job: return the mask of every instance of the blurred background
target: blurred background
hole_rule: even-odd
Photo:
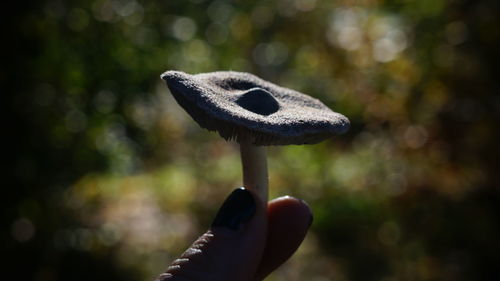
[[[226,70],[248,71],[275,83],[307,93],[350,118],[353,127],[348,133],[317,145],[269,147],[270,191],[273,197],[287,194],[307,200],[316,216],[307,239],[293,258],[266,280],[383,280],[499,280],[500,221],[499,156],[500,87],[498,72],[500,61],[500,1],[447,0],[363,1],[281,0],[274,1],[222,0],[144,1],[140,0],[15,1],[4,13],[1,79],[6,111],[3,149],[6,156],[1,223],[2,267],[9,280],[151,280],[208,227],[219,205],[231,190],[242,183],[237,146],[201,128],[178,106],[158,76],[164,71],[173,69],[193,73]]]

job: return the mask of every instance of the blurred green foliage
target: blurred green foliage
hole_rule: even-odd
[[[289,0],[266,1],[234,0],[144,1],[132,0],[49,0],[15,3],[4,19],[5,57],[0,76],[7,99],[9,121],[6,142],[8,179],[4,195],[1,241],[5,268],[12,270],[11,280],[151,280],[205,228],[227,193],[241,183],[237,149],[214,134],[202,131],[178,106],[158,77],[163,71],[173,69],[194,73],[221,70],[247,71],[284,86],[308,93],[351,119],[352,127],[348,134],[314,146],[270,147],[271,196],[289,194],[308,200],[316,216],[312,231],[294,258],[268,279],[274,280],[498,280],[499,195],[498,164],[500,93],[497,68],[500,63],[499,2],[458,0],[354,1]]]

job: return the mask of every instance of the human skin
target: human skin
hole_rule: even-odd
[[[221,215],[232,216],[235,210],[221,208],[211,228],[197,239],[181,256],[172,263],[165,273],[161,274],[157,279],[163,281],[172,280],[179,281],[236,280],[247,281],[262,280],[292,256],[302,242],[312,222],[312,214],[308,205],[302,200],[287,196],[277,198],[265,204],[250,190],[238,191],[245,196],[251,196],[254,200],[254,207],[250,219],[246,211],[244,220],[237,224],[237,228],[228,227],[219,219]],[[232,194],[224,204],[231,200]]]

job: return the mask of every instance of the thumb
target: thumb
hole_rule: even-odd
[[[259,201],[248,189],[240,188],[232,192],[219,210],[210,229],[196,240],[178,259],[173,262],[166,272],[158,277],[157,281],[174,281],[181,280],[200,281],[215,280],[219,281],[232,280],[253,280],[262,256],[265,247],[267,231],[267,218],[263,202]]]

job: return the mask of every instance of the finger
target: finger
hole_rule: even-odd
[[[175,260],[165,273],[161,275],[157,280],[177,281],[182,280],[198,281],[215,280],[253,280],[257,267],[261,260],[266,240],[266,228],[267,224],[264,204],[258,200],[250,191],[241,188],[235,190],[226,200],[218,212],[210,229],[191,245],[189,249],[184,252],[179,259]]]
[[[263,257],[256,274],[256,280],[262,280],[273,271],[287,260],[298,248],[302,242],[312,222],[312,213],[309,207],[304,201],[288,196],[276,199],[269,202],[267,211],[268,215],[268,230],[266,246]]]

